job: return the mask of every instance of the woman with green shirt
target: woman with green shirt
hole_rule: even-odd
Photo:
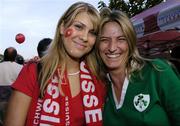
[[[116,10],[112,11],[108,9],[103,9],[101,13],[101,18],[99,41],[96,46],[97,50],[97,55],[100,60],[100,64],[99,73],[102,77],[107,82],[108,89],[108,93],[106,101],[104,108],[103,118],[104,122],[104,126],[180,126],[180,80],[172,69],[170,65],[166,62],[160,59],[155,59],[151,60],[142,58],[139,54],[136,45],[136,34],[134,30],[133,26],[129,18],[122,12]]]

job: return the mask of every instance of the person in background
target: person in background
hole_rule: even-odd
[[[39,58],[41,58],[46,54],[47,54],[48,49],[52,41],[52,39],[50,38],[43,38],[43,39],[39,41],[37,48],[37,50]]]
[[[102,126],[102,110],[105,94],[105,85],[98,79],[96,59],[95,56],[94,46],[98,32],[98,28],[100,17],[98,11],[90,4],[83,2],[77,2],[70,6],[60,19],[57,26],[55,36],[47,54],[40,59],[41,70],[37,70],[37,63],[27,64],[22,70],[17,80],[12,86],[14,91],[10,100],[7,114],[4,126],[25,126],[23,125],[32,126],[40,125],[67,126]]]
[[[17,52],[15,48],[11,47],[7,48],[6,48],[4,52],[4,57],[2,62],[0,62],[0,125],[2,125],[4,118],[8,102],[10,96],[12,91],[11,86],[11,85],[16,79],[18,75],[22,68],[22,65],[17,64],[15,61],[16,55],[17,57]]]
[[[17,55],[15,60],[16,62],[17,63],[21,65],[24,65],[24,61],[25,63],[23,56],[19,55]]]
[[[34,62],[38,63],[43,56],[48,53],[48,49],[52,41],[52,39],[50,38],[43,38],[43,39],[39,41],[37,48],[37,50],[38,56],[36,56],[32,58],[29,60],[28,59],[28,64],[30,62]]]
[[[17,63],[15,61],[17,54],[17,52],[15,48],[14,47],[10,47],[6,49],[5,49],[4,53],[4,57],[3,62],[0,63],[0,83],[1,87],[3,85],[11,85],[16,79],[18,75],[22,68],[22,65],[20,65]]]
[[[107,82],[108,90],[107,98],[105,103],[103,115],[103,122],[104,126],[171,126],[180,126],[180,81],[179,79],[168,63],[163,60],[157,59],[145,59],[140,56],[137,49],[136,44],[136,34],[132,24],[129,18],[123,12],[116,10],[111,11],[110,9],[104,8],[101,13],[101,20],[99,34],[99,39],[96,45],[97,54],[99,62],[99,75]]]

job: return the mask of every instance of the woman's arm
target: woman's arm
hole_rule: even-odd
[[[26,119],[27,115],[31,100],[31,97],[23,93],[16,90],[14,90],[10,98],[8,105],[8,109],[6,115],[5,122],[4,126],[25,126]]]

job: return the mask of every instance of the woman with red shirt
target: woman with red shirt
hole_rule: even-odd
[[[25,65],[16,81],[12,87],[15,89],[10,100],[7,115],[5,122],[5,126],[34,126],[38,125],[45,126],[45,125],[62,126],[98,126],[102,126],[102,107],[104,102],[105,88],[103,84],[98,80],[97,71],[97,63],[94,54],[93,48],[95,43],[98,30],[99,20],[100,19],[98,11],[90,4],[83,2],[78,2],[69,7],[69,8],[60,19],[58,23],[55,36],[47,54],[43,57],[38,65],[33,63]]]

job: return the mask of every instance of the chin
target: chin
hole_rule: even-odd
[[[109,70],[115,70],[119,68],[119,65],[106,65]]]

